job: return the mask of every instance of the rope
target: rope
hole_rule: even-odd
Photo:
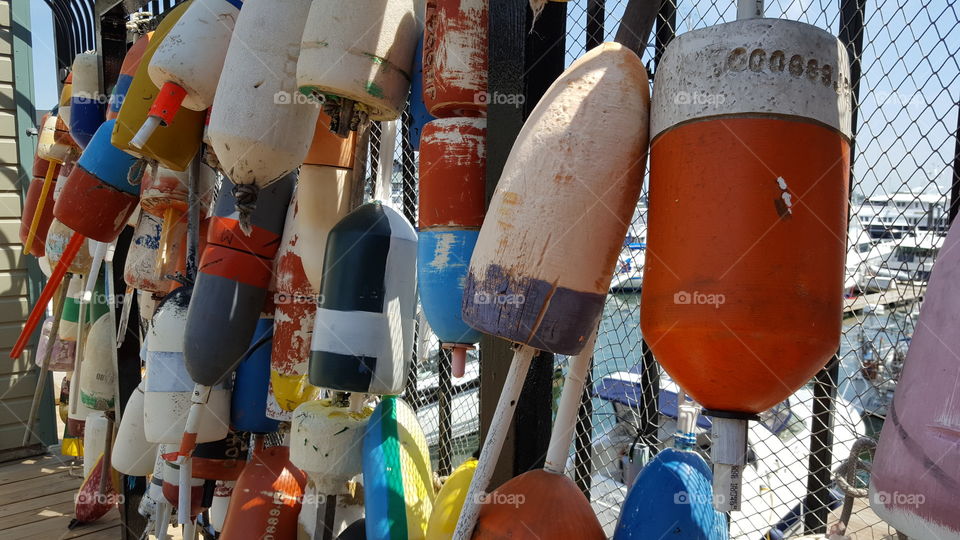
[[[869,492],[868,488],[860,488],[855,486],[856,480],[856,474],[858,470],[871,471],[871,464],[862,460],[859,456],[862,452],[876,449],[877,441],[869,437],[862,437],[853,442],[849,456],[834,471],[833,475],[837,486],[845,495],[842,510],[839,520],[845,532],[852,514],[854,498],[866,497]]]
[[[127,180],[129,184],[135,186],[140,184],[149,162],[144,159],[138,159],[133,164],[128,171]],[[152,174],[156,174],[155,169]]]
[[[236,184],[233,189],[233,194],[236,200],[236,208],[239,213],[239,222],[241,230],[249,237],[252,232],[252,215],[256,207],[257,198],[260,188],[255,184]]]

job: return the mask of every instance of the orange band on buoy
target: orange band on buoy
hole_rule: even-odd
[[[168,125],[172,123],[188,92],[183,87],[171,82],[167,82],[161,88],[148,114],[150,116],[154,116],[160,118],[163,125]]]
[[[219,245],[208,245],[202,255],[199,271],[210,275],[214,275],[264,289],[268,287],[272,274],[272,259],[258,257],[246,251],[242,251]]]
[[[235,219],[224,217],[211,217],[208,239],[210,243],[250,253],[256,256],[272,260],[278,251],[281,239],[280,235],[254,226],[249,237],[241,231],[239,221]]]

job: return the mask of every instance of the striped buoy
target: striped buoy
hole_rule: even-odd
[[[332,0],[314,0],[310,9],[300,47],[301,51],[297,69],[297,82],[302,93],[325,97],[333,105],[352,107],[353,101],[369,119],[386,121],[398,118],[406,102],[409,91],[415,48],[422,31],[423,3],[412,0],[359,0],[346,4]],[[346,124],[355,124],[351,113],[344,118]],[[336,122],[331,127],[346,134]],[[337,120],[341,114],[336,111],[332,116]],[[356,130],[355,126],[345,125],[347,129]],[[380,22],[371,26],[371,19]]]
[[[111,242],[118,237],[126,222],[138,205],[140,185],[131,184],[127,175],[135,159],[111,144],[110,133],[116,120],[109,120],[101,125],[71,172],[68,183],[60,193],[54,208],[54,214],[57,219],[81,235],[102,242]]]
[[[151,58],[147,71],[151,80],[159,89],[143,125],[132,142],[135,147],[142,147],[158,127],[171,125],[181,106],[192,111],[203,111],[211,106],[213,101],[236,20],[242,6],[242,0],[193,0],[190,6],[162,39]]]
[[[85,148],[99,127],[103,123],[105,107],[101,101],[102,95],[100,84],[101,77],[100,68],[100,56],[95,53],[81,53],[75,57],[72,68],[73,82],[71,94],[69,127],[71,136],[81,148]]]
[[[157,444],[147,441],[144,428],[144,385],[142,381],[131,395],[123,409],[123,413],[114,443],[111,459],[112,467],[123,474],[131,476],[148,476],[154,469]]]
[[[485,150],[486,120],[482,118],[443,118],[429,123],[424,127],[420,157],[420,175],[418,258],[418,282],[424,314],[443,347],[453,350],[453,374],[457,377],[463,376],[467,350],[480,340],[481,333],[467,325],[462,318],[463,289],[470,261],[484,217],[486,197],[485,166],[486,154]]]
[[[139,37],[128,50],[124,58],[119,75],[109,99],[106,114],[106,119],[108,120],[117,118],[135,75],[152,36],[154,32],[150,32]]]
[[[434,501],[433,475],[426,440],[414,410],[401,399],[395,396],[386,396],[374,411],[368,423],[362,446],[363,452],[362,460],[365,493],[366,533],[368,538],[389,539],[415,539],[424,537]]]
[[[711,447],[717,510],[738,510],[748,420],[786,399],[812,377],[835,353],[840,341],[844,258],[846,251],[850,149],[849,63],[845,47],[837,38],[817,27],[788,20],[747,19],[700,29],[677,36],[665,50],[653,93],[648,256],[643,278],[641,328],[655,356],[674,380],[711,414],[715,442]],[[704,223],[730,222],[721,234],[705,234]],[[732,208],[738,209],[736,220],[729,220]]]
[[[427,0],[423,53],[423,98],[428,109],[432,115],[441,118],[482,116],[486,115],[487,95],[487,38],[488,0]]]
[[[291,174],[261,191],[257,210],[252,217],[252,231],[248,237],[241,230],[231,183],[225,182],[220,192],[208,234],[208,243],[202,254],[184,336],[184,350],[187,370],[197,384],[211,386],[225,379],[241,359],[252,339],[267,293],[272,274],[273,260],[279,247],[287,210],[295,182],[295,175]]]
[[[183,435],[192,394],[195,385],[187,372],[184,359],[184,335],[186,331],[188,306],[191,302],[192,288],[181,287],[166,296],[155,313],[147,337],[147,351],[144,420],[147,441],[160,443],[179,444]],[[213,388],[208,401],[204,406],[197,439],[199,443],[221,440],[227,435],[229,421],[230,389],[226,382]]]
[[[189,0],[178,5],[166,13],[147,44],[120,108],[116,122],[112,127],[111,142],[118,148],[136,157],[158,162],[168,168],[180,171],[185,170],[200,148],[204,119],[203,111],[181,110],[169,124],[156,130],[142,146],[136,147],[130,143],[148,117],[153,103],[161,91],[150,78],[148,71],[150,63],[159,46],[195,0]]]
[[[320,301],[318,305],[309,366],[310,382],[317,386],[344,391],[381,394],[399,394],[404,387],[412,355],[414,321],[416,306],[416,233],[408,221],[395,210],[378,202],[364,204],[346,216],[330,231],[327,241]]]

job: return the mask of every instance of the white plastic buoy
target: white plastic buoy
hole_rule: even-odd
[[[112,352],[115,348],[115,330],[109,316],[105,314],[98,319],[90,328],[83,351],[82,366],[79,388],[81,401],[91,409],[105,411],[113,408],[115,403],[115,391],[116,373],[112,364]]]
[[[131,395],[124,409],[111,456],[111,464],[113,468],[125,475],[136,476],[145,476],[151,473],[154,469],[157,444],[147,441],[145,437],[143,407],[144,409],[144,384],[142,381]]]
[[[159,126],[171,124],[181,106],[196,111],[208,109],[212,104],[237,17],[242,6],[242,0],[195,0],[162,40],[150,60],[147,70],[150,78],[159,89],[157,96],[145,122],[131,142],[134,147],[141,148]]]
[[[86,419],[84,434],[84,461],[83,466],[84,474],[84,478],[88,477],[96,464],[98,459],[104,453],[107,433],[110,423],[103,411],[94,411]]]

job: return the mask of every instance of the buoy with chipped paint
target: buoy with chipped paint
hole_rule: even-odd
[[[184,339],[184,350],[187,371],[196,384],[212,386],[225,379],[241,360],[253,337],[272,275],[273,261],[279,246],[286,215],[296,177],[291,174],[261,191],[259,205],[252,217],[252,231],[249,237],[240,230],[239,216],[230,183],[225,182],[219,195],[207,238],[207,245],[201,257],[192,300],[189,307]]]
[[[432,115],[441,118],[485,116],[487,103],[487,40],[488,0],[427,0],[423,53],[423,98],[428,109]]]
[[[382,539],[415,539],[424,537],[434,501],[433,475],[426,440],[416,414],[408,404],[396,396],[386,396],[375,409],[367,424],[362,446],[366,513],[365,520],[367,537]]]
[[[233,493],[235,482],[218,481],[215,486],[212,502],[208,510],[210,519],[210,524],[216,532],[221,533],[223,528],[230,501]]]
[[[30,249],[25,253],[32,254],[38,258],[46,255],[45,241],[53,219],[53,207],[59,184],[58,175],[63,167],[59,164],[54,164],[53,177],[58,179],[53,185],[46,185],[45,177],[49,170],[50,162],[40,157],[38,152],[33,163],[32,176],[23,205],[19,235],[20,241],[26,246],[31,227],[36,220],[34,234],[37,239],[42,241],[32,242]]]
[[[147,71],[151,80],[159,89],[144,123],[131,142],[132,146],[140,148],[147,142],[158,127],[171,125],[181,107],[195,111],[203,111],[212,105],[236,21],[242,6],[242,0],[194,0],[186,11],[163,38],[151,57]]]
[[[53,322],[53,317],[48,317],[42,326],[41,333],[37,348],[36,361],[37,365],[41,366],[42,359],[45,358],[47,347],[53,347],[50,356],[48,368],[50,371],[61,372],[73,371],[75,362],[76,342],[62,339],[58,335],[51,337]]]
[[[270,382],[271,351],[275,324],[270,311],[262,313],[253,336],[246,359],[237,366],[235,375],[231,411],[231,424],[238,430],[256,433],[271,433],[279,430],[279,422],[267,416],[267,399]],[[268,310],[272,303],[268,302]]]
[[[119,110],[115,123],[112,127],[111,141],[116,147],[133,156],[158,162],[168,168],[180,171],[185,170],[200,148],[204,121],[204,111],[181,110],[168,125],[156,130],[142,146],[136,147],[130,143],[150,114],[150,109],[160,90],[152,81],[148,72],[149,66],[158,48],[195,0],[189,0],[178,5],[166,13],[147,44]]]
[[[960,378],[960,363],[954,353],[959,342],[955,323],[960,312],[960,288],[958,284],[960,264],[960,225],[954,222],[934,266],[892,403],[889,407],[874,455],[870,481],[870,505],[877,515],[901,533],[913,538],[960,538],[960,516],[957,512],[956,498],[960,487],[960,402],[957,398]]]
[[[773,19],[745,19],[692,31],[676,37],[665,50],[655,83],[651,117],[652,138],[647,258],[643,279],[641,328],[657,359],[672,378],[712,415],[715,506],[720,512],[740,509],[740,472],[744,465],[748,420],[779,403],[808,381],[835,354],[840,340],[844,258],[846,250],[851,129],[849,83],[850,66],[844,44],[824,30],[799,22]],[[673,99],[679,94],[725,96],[708,104]],[[728,222],[721,237],[704,232],[703,223]],[[742,209],[734,223],[729,220],[730,208]],[[791,299],[788,308],[770,298]]]
[[[137,226],[133,234],[125,263],[124,274],[125,282],[129,287],[153,293],[166,293],[170,288],[172,281],[166,277],[174,272],[171,265],[158,265],[162,230],[162,223],[159,218],[146,212],[141,212]],[[185,225],[180,231],[185,233]]]
[[[138,38],[128,50],[124,58],[118,78],[109,97],[105,118],[108,120],[117,118],[135,75],[152,36],[154,32],[148,32]]]
[[[216,104],[211,113],[208,134],[221,168],[234,185],[241,212],[241,223],[245,223],[257,202],[257,192],[295,170],[303,163],[311,144],[319,107],[298,94],[296,82],[296,56],[310,4],[307,0],[247,0],[239,18],[217,90]]]
[[[484,496],[532,358],[537,349],[568,355],[580,354],[599,321],[615,264],[640,194],[647,150],[649,101],[646,69],[634,52],[616,43],[604,43],[579,58],[550,86],[525,123],[512,148],[487,213],[498,218],[484,220],[471,260],[463,297],[462,316],[473,328],[518,343],[454,536],[463,540],[472,534],[480,506],[480,498]],[[570,222],[590,224],[582,227],[570,227]],[[589,118],[580,116],[589,109]]]
[[[191,288],[181,287],[166,296],[157,309],[147,336],[147,367],[144,415],[145,433],[148,441],[160,443],[179,444],[184,431],[194,385],[186,369],[184,358],[184,336],[187,324],[187,313],[193,292]],[[229,420],[230,392],[226,382],[212,389],[204,412],[196,440],[201,443],[223,439],[227,435]]]
[[[248,456],[248,441],[250,436],[248,432],[231,429],[223,439],[199,444],[195,448],[191,457],[191,473],[193,477],[206,480],[225,481],[236,481],[239,477],[246,464]],[[164,457],[176,458],[176,453]]]
[[[314,0],[310,9],[303,35],[297,69],[297,85],[304,94],[325,97],[325,109],[332,118],[331,129],[343,136],[367,119],[385,121],[398,119],[408,97],[415,49],[422,32],[422,3],[412,0],[359,0],[348,5],[331,0]],[[372,14],[380,23],[371,27],[369,18]]]
[[[452,348],[454,377],[463,377],[467,350],[480,340],[481,333],[464,323],[461,313],[464,286],[470,261],[484,217],[486,200],[485,163],[486,120],[482,118],[443,118],[427,124],[423,131],[420,156],[419,232],[418,237],[418,279],[421,302],[425,316],[443,348]]]
[[[415,151],[419,151],[422,132],[424,126],[428,123],[436,119],[428,110],[424,102],[423,89],[424,85],[423,76],[423,37],[418,42],[414,57],[413,77],[411,83],[410,108],[410,114],[411,120],[408,133],[410,146]]]
[[[72,68],[73,81],[71,94],[69,127],[71,136],[81,148],[85,148],[103,121],[105,108],[102,102],[102,93],[100,85],[100,56],[95,53],[81,53],[75,57]]]
[[[44,213],[46,203],[58,171],[58,167],[75,156],[80,151],[68,133],[62,121],[55,112],[45,116],[41,127],[36,155],[47,162],[47,168],[40,192],[37,196],[37,202],[24,243],[24,253],[31,253],[34,240],[37,234],[40,221]]]
[[[111,458],[112,467],[123,474],[131,476],[148,476],[154,469],[157,444],[146,440],[144,426],[144,381],[132,393],[125,406],[116,437]]]
[[[79,389],[81,401],[88,407],[94,410],[104,411],[113,409],[115,403],[116,373],[114,369],[111,350],[116,348],[116,331],[110,317],[104,314],[94,321],[88,333],[83,348],[83,355]]]
[[[408,221],[395,210],[379,202],[371,202],[361,206],[344,217],[330,232],[327,240],[323,279],[311,347],[309,378],[313,385],[342,391],[381,394],[399,394],[404,387],[412,358],[413,330],[416,305],[416,233]]]
[[[222,534],[224,538],[261,538],[269,535],[275,538],[296,538],[298,516],[307,477],[289,461],[290,448],[283,446],[262,447],[262,441],[258,440],[259,446],[254,448],[252,456],[236,483],[228,510]]]
[[[117,238],[139,202],[140,186],[129,183],[129,172],[134,163],[134,158],[114,146],[110,141],[110,133],[116,120],[108,120],[101,125],[73,168],[68,181],[59,195],[54,208],[54,215],[61,222],[81,235],[102,242],[110,243]]]

